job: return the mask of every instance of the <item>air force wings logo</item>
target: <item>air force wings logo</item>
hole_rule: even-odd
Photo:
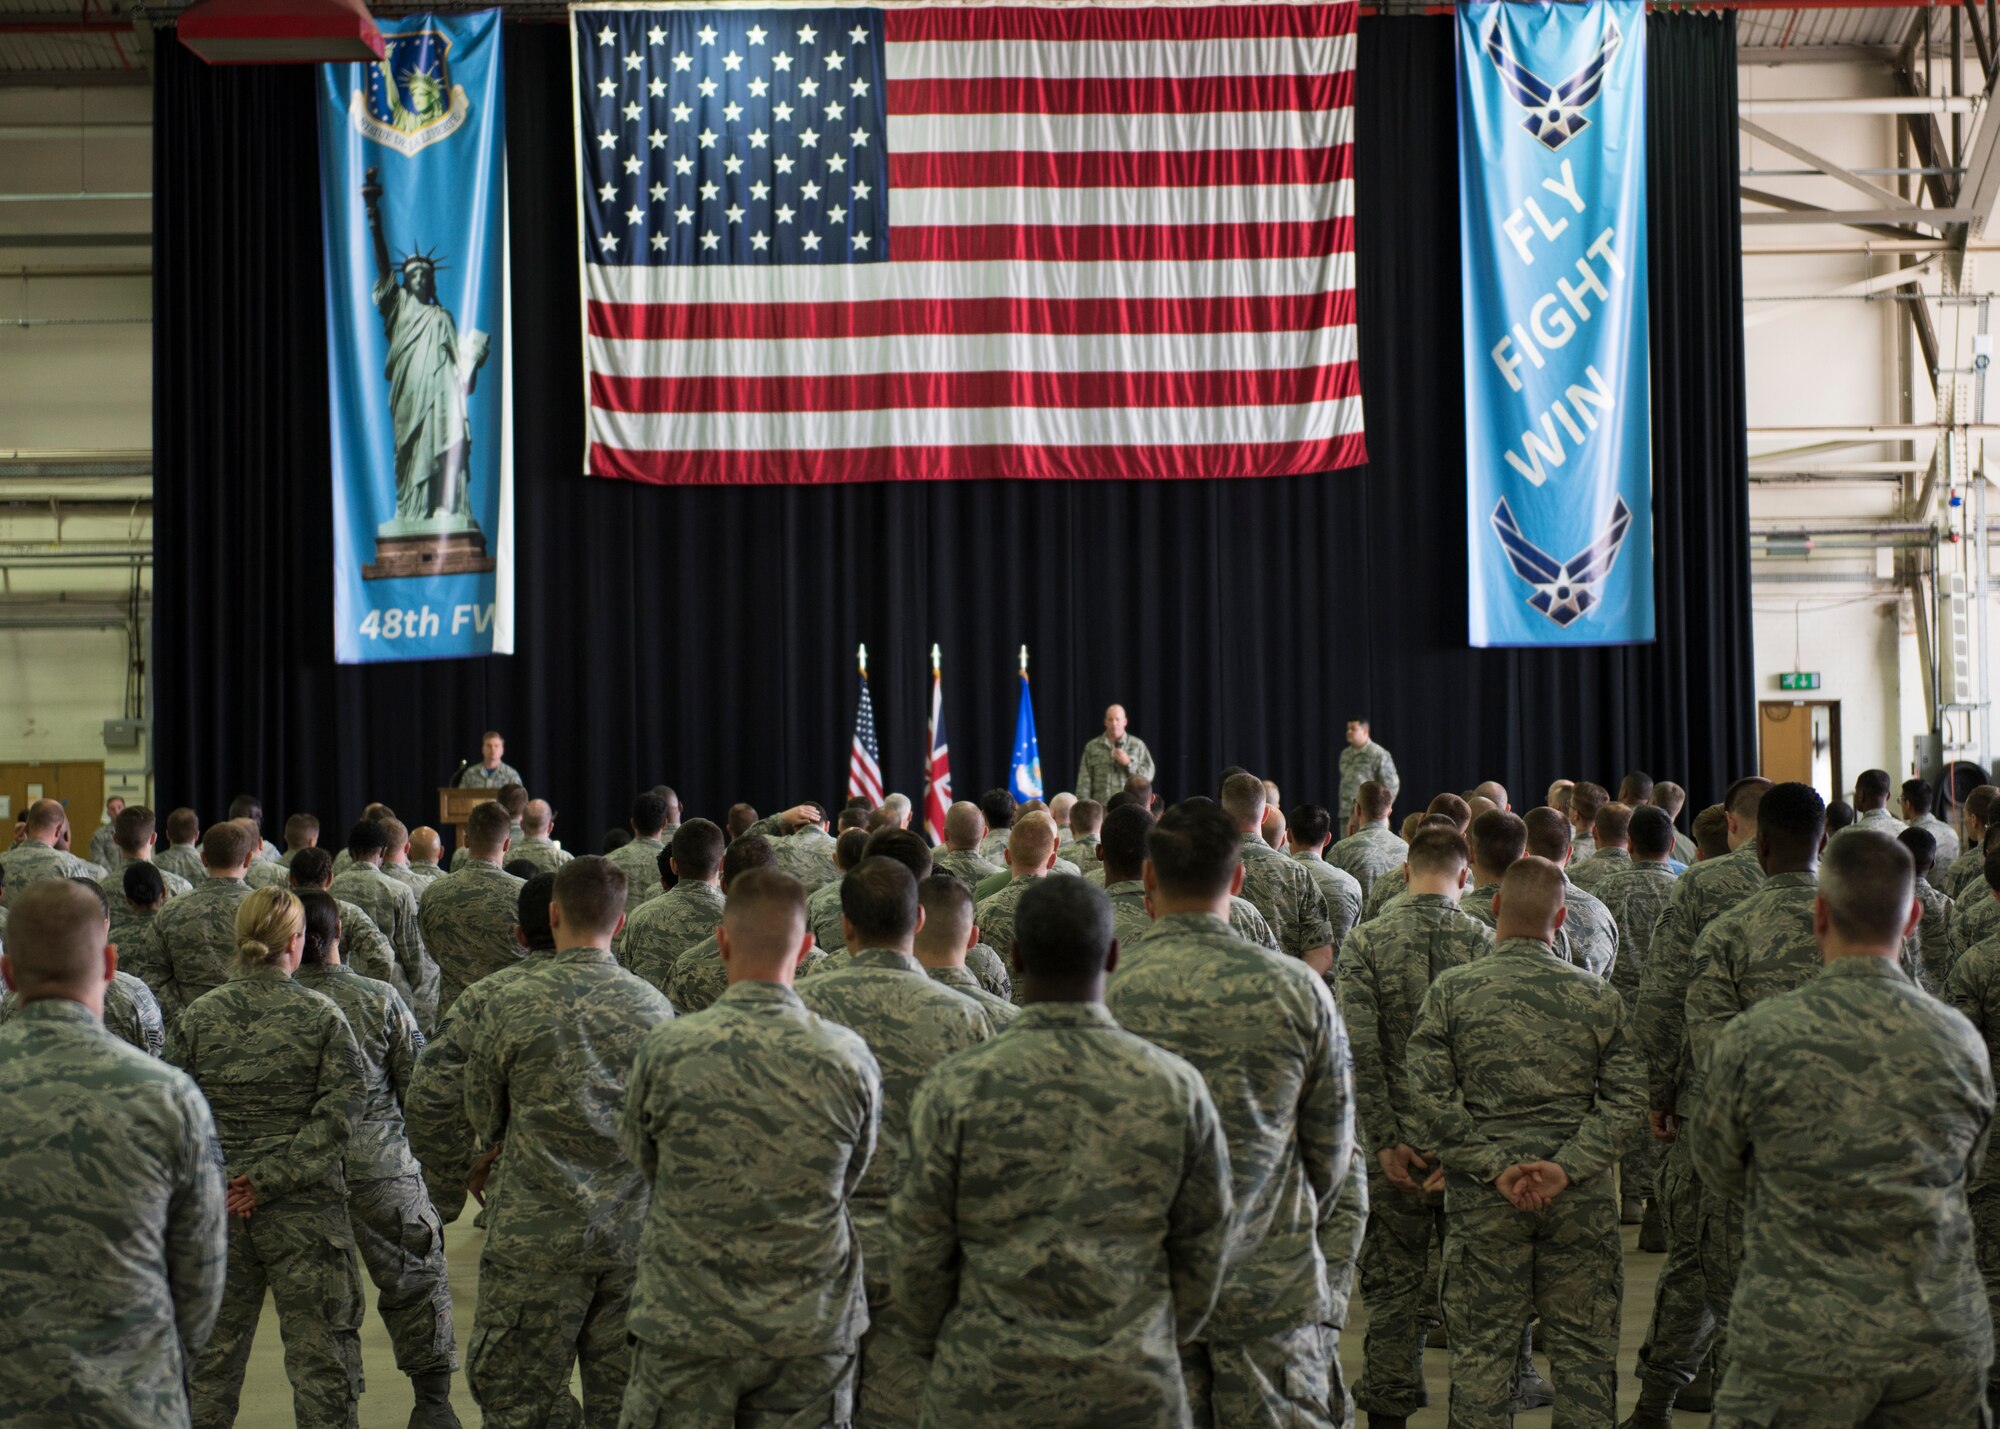
[[[1609,523],[1583,551],[1561,563],[1526,539],[1504,497],[1498,503],[1490,520],[1515,574],[1534,588],[1526,603],[1564,629],[1597,605],[1599,585],[1608,577],[1634,517],[1622,497],[1617,500]]]
[[[1498,18],[1488,30],[1484,48],[1510,95],[1528,114],[1521,122],[1523,128],[1551,151],[1558,150],[1591,124],[1582,112],[1601,95],[1610,60],[1624,39],[1614,20],[1608,22],[1608,33],[1581,69],[1554,86],[1527,69],[1514,55]]]

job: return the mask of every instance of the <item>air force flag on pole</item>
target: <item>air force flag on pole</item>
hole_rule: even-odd
[[[1476,647],[1641,643],[1654,639],[1645,170],[1645,32],[1642,0],[1589,0],[1589,4],[1486,0],[1457,7],[1470,564],[1470,643]]]

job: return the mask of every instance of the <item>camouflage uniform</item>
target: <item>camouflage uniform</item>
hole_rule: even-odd
[[[1128,731],[1123,737],[1121,747],[1128,757],[1130,765],[1119,765],[1108,737],[1101,733],[1088,741],[1083,750],[1073,790],[1078,799],[1107,803],[1112,796],[1124,790],[1130,778],[1137,776],[1151,781],[1155,773],[1155,762],[1145,742]]]
[[[1377,782],[1386,785],[1393,799],[1400,790],[1400,780],[1393,759],[1385,748],[1371,740],[1358,748],[1350,744],[1343,744],[1339,759],[1339,794],[1336,827],[1344,829],[1349,823],[1362,783]]]
[[[1936,867],[1946,867],[1959,858],[1961,853],[1961,843],[1958,833],[1947,823],[1935,817],[1933,813],[1928,811],[1908,824],[1910,828],[1920,829],[1931,834],[1934,838]]]
[[[1351,1156],[1348,1174],[1322,1227],[1319,1237],[1327,1269],[1329,1292],[1326,1355],[1329,1375],[1328,1416],[1336,1429],[1348,1429],[1354,1422],[1355,1397],[1347,1386],[1339,1355],[1339,1340],[1348,1320],[1358,1264],[1371,1214],[1371,1198],[1367,1171],[1362,1150],[1357,1146]]]
[[[458,787],[465,788],[499,789],[510,784],[518,784],[525,787],[525,781],[513,767],[502,761],[489,771],[482,762],[472,764],[462,771],[458,780]]]
[[[2000,896],[1995,895],[1982,879],[1976,884],[1970,885],[1956,906],[1948,930],[1947,936],[1954,963],[1976,945],[2000,936]]]
[[[1949,976],[1952,960],[1949,932],[1954,910],[1949,897],[1920,877],[1915,883],[1914,897],[1924,909],[1918,928],[1905,940],[1902,959],[1903,970],[1925,990],[1935,995],[1941,992]]]
[[[981,940],[992,947],[1011,971],[1013,966],[1012,953],[1014,939],[1013,922],[1016,909],[1021,898],[1039,879],[1050,875],[1042,874],[1014,875],[1002,889],[979,902],[976,907],[974,920],[980,931]]]
[[[340,1162],[364,1108],[364,1076],[358,1044],[335,1004],[295,982],[279,967],[265,966],[236,972],[229,981],[191,1002],[169,1032],[169,1058],[195,1078],[214,1114],[228,1178],[248,1175],[257,1195],[255,1211],[249,1218],[229,1217],[226,1292],[214,1334],[190,1374],[195,1429],[234,1423],[246,1364],[268,1286],[276,1303],[297,1424],[306,1429],[349,1429],[363,1385],[359,1335],[364,1303]]]
[[[336,876],[328,889],[329,895],[358,907],[392,949],[394,976],[386,979],[403,994],[422,1027],[434,1027],[440,973],[425,944],[420,924],[420,907],[417,892],[365,861]],[[347,961],[370,977],[361,963],[350,957]],[[347,941],[346,923],[343,919],[343,949]]]
[[[1137,879],[1110,885],[1105,890],[1112,903],[1115,935],[1123,947],[1151,932],[1152,918],[1146,908],[1143,883]],[[1237,936],[1275,953],[1283,953],[1276,936],[1255,906],[1239,896],[1231,896],[1229,927]]]
[[[1641,971],[1634,1032],[1647,1061],[1649,1108],[1683,1117],[1693,1109],[1693,1070],[1686,1039],[1686,997],[1695,972],[1694,943],[1711,922],[1755,893],[1765,880],[1752,843],[1692,866],[1676,881],[1666,909],[1655,925]],[[1709,1306],[1701,1248],[1701,1188],[1683,1135],[1670,1144],[1658,1169],[1654,1189],[1669,1247],[1657,1281],[1653,1312],[1639,1370],[1640,1378],[1657,1387],[1683,1388],[1693,1381],[1707,1358],[1716,1328]]]
[[[123,880],[126,869],[134,863],[150,861],[142,860],[122,859],[107,866],[109,870],[98,881],[100,887],[115,907],[124,900]],[[171,871],[160,868],[155,864],[170,898],[184,895],[192,891],[194,886],[190,881]]]
[[[1497,918],[1494,908],[1494,900],[1499,890],[1498,882],[1475,886],[1462,894],[1459,903],[1460,911],[1482,923],[1490,929],[1497,927]]]
[[[1730,1366],[1716,1396],[1714,1423],[1721,1429],[1794,1423],[1924,1427],[1984,1422],[1983,1400],[1994,1344],[1965,1191],[1979,1176],[1995,1105],[1987,1050],[1965,1020],[1922,993],[1883,959],[1847,956],[1805,985],[1748,1010],[1715,1038],[1688,1136],[1704,1187],[1748,1206],[1744,1258],[1733,1304]]]
[[[114,971],[113,980],[104,986],[102,1026],[120,1041],[154,1058],[164,1056],[165,1038],[164,1024],[157,1001],[144,981],[122,970]],[[17,994],[10,990],[0,996],[0,1027],[16,1019],[24,1010]]]
[[[1061,857],[1075,866],[1084,875],[1101,866],[1101,836],[1091,835],[1081,839],[1075,839],[1064,846]]]
[[[626,917],[630,918],[640,905],[664,892],[659,859],[666,850],[665,839],[658,837],[635,837],[629,843],[605,856],[625,873],[627,880]]]
[[[948,873],[957,878],[971,891],[981,882],[1007,870],[1003,865],[984,856],[981,850],[953,850],[939,849],[933,851],[933,870],[939,872]]]
[[[845,950],[845,940],[841,925],[841,909],[840,894],[845,878],[844,873],[832,881],[812,891],[806,899],[807,924],[817,946],[830,952]]]
[[[170,871],[188,880],[190,884],[198,887],[207,877],[207,871],[202,861],[198,844],[171,845],[164,849],[156,851],[154,862],[163,872]]]
[[[1422,1369],[1424,1339],[1436,1309],[1435,1276],[1429,1266],[1444,1234],[1442,1197],[1405,1192],[1393,1186],[1381,1169],[1378,1153],[1402,1145],[1433,1152],[1416,1121],[1404,1069],[1408,1039],[1430,984],[1442,971],[1468,963],[1492,950],[1494,936],[1486,926],[1460,912],[1449,897],[1421,894],[1405,897],[1379,918],[1349,935],[1336,967],[1338,1000],[1353,1050],[1358,1139],[1364,1160],[1369,1216],[1360,1259],[1361,1289],[1370,1309],[1362,1378],[1355,1391],[1357,1405],[1372,1415],[1408,1417],[1428,1403]]]
[[[186,1076],[118,1045],[80,1003],[48,997],[16,1011],[0,1031],[0,1100],[9,1110],[0,1137],[0,1185],[0,1291],[8,1312],[0,1322],[0,1418],[23,1425],[88,1425],[116,1429],[186,1429],[190,1421],[185,1383],[189,1362],[207,1340],[221,1305],[226,1253],[222,1175],[209,1106]]]
[[[989,992],[965,966],[952,967],[926,967],[926,971],[931,980],[959,992],[976,1003],[985,1014],[993,1031],[997,1032],[1012,1022],[1022,1010],[1006,997]]]
[[[861,1037],[807,1009],[796,992],[775,984],[745,981],[731,986],[709,1010],[662,1025],[644,1043],[632,1071],[622,1112],[623,1146],[652,1191],[638,1250],[638,1273],[626,1324],[637,1345],[621,1423],[629,1429],[733,1429],[737,1423],[844,1425],[851,1421],[855,1351],[870,1314],[863,1291],[863,1260],[847,1209],[875,1149],[882,1090],[880,1071]]]
[[[620,940],[619,959],[622,965],[671,997],[668,985],[680,954],[713,934],[722,921],[725,899],[719,888],[699,880],[683,879],[661,896],[642,905],[627,924]]]
[[[1579,888],[1602,899],[1600,884],[1613,875],[1625,872],[1632,867],[1633,861],[1628,850],[1620,848],[1605,848],[1599,850],[1589,858],[1579,862],[1573,861],[1568,873],[1569,880]]]
[[[1351,1167],[1353,1110],[1347,1040],[1324,981],[1298,961],[1253,947],[1209,914],[1175,914],[1156,920],[1150,934],[1122,948],[1106,1001],[1120,1025],[1192,1063],[1208,1084],[1229,1142],[1236,1222],[1223,1289],[1199,1340],[1182,1350],[1196,1425],[1329,1427],[1328,1324],[1331,1307],[1327,1271],[1318,1236],[1325,1209],[1334,1203]]]
[[[1567,915],[1557,937],[1557,952],[1574,965],[1601,978],[1610,978],[1618,952],[1618,928],[1607,906],[1591,894],[1566,880],[1564,898]]]
[[[880,1066],[882,1091],[879,1151],[850,1195],[850,1210],[862,1253],[870,1320],[861,1348],[858,1419],[878,1429],[916,1424],[925,1371],[890,1294],[891,1243],[886,1222],[888,1197],[897,1183],[917,1083],[948,1055],[985,1041],[990,1025],[976,1003],[930,980],[913,956],[887,949],[865,949],[851,953],[829,970],[798,984],[798,994],[808,1009],[861,1035]]]
[[[1899,834],[1906,826],[1903,822],[1890,814],[1887,808],[1883,807],[1858,813],[1853,823],[1847,827],[1857,829],[1868,829],[1886,833],[1892,836]]]
[[[1254,834],[1243,838],[1240,855],[1244,876],[1240,895],[1256,907],[1278,938],[1282,952],[1299,959],[1314,948],[1334,945],[1333,921],[1316,877],[1301,863],[1270,847]]]
[[[799,829],[786,838],[773,841],[772,849],[780,868],[800,880],[809,893],[822,887],[838,877],[839,872],[835,857],[836,840],[815,825]]]
[[[466,1373],[489,1429],[542,1424],[580,1358],[587,1423],[613,1423],[631,1367],[625,1320],[649,1186],[619,1142],[618,1118],[628,1075],[648,1032],[674,1014],[658,991],[617,966],[609,951],[585,947],[557,951],[483,996],[464,1035],[469,1050],[463,1072],[467,1116],[478,1144],[504,1143],[504,1173],[493,1182]]]
[[[966,968],[986,991],[1004,999],[1011,999],[1013,990],[1011,973],[995,951],[983,941],[973,945],[967,952]]]
[[[70,853],[30,839],[0,855],[0,869],[4,869],[7,896],[12,899],[35,882],[57,878],[87,877],[93,881],[102,880],[107,870],[103,867]]]
[[[1986,941],[1956,961],[1948,977],[1942,998],[1970,1020],[1986,1046],[1990,1076],[2000,1065],[2000,941]],[[2000,1168],[1991,1157],[1984,1157],[1968,1180],[1968,1208],[1976,1249],[1976,1259],[1992,1321],[2000,1326]],[[1990,1403],[2000,1403],[2000,1367],[1989,1375],[1986,1392]],[[1819,996],[1819,983],[1814,986],[1815,996]]]
[[[1215,1104],[1196,1069],[1118,1027],[1103,1003],[1038,1003],[1023,1009],[1007,1035],[951,1058],[924,1081],[911,1112],[907,1156],[889,1208],[896,1251],[892,1290],[913,1338],[933,1363],[923,1397],[925,1423],[1010,1429],[1015,1426],[1188,1425],[1190,1410],[1177,1347],[1196,1338],[1223,1282],[1232,1231],[1229,1156]]]
[[[1400,865],[1378,877],[1370,887],[1365,899],[1362,917],[1360,921],[1364,924],[1379,916],[1388,904],[1407,890],[1407,871],[1405,866]]]
[[[1624,1001],[1629,1018],[1636,1020],[1640,985],[1654,931],[1671,898],[1679,875],[1665,862],[1632,861],[1601,880],[1595,893],[1611,913],[1618,932],[1618,952],[1609,980]],[[1648,1134],[1639,1139],[1623,1161],[1621,1190],[1625,1199],[1655,1197],[1666,1148]]]
[[[234,922],[237,908],[250,891],[243,880],[207,877],[188,895],[171,900],[148,921],[136,945],[123,951],[129,970],[143,979],[155,995],[170,1034],[185,1007],[228,979],[236,948]]]
[[[288,866],[278,861],[253,860],[247,869],[244,881],[253,890],[265,887],[287,889],[291,887]]]
[[[1403,867],[1407,859],[1408,845],[1384,824],[1370,824],[1330,845],[1325,855],[1328,862],[1350,874],[1362,888],[1365,910],[1367,898],[1378,878]]]
[[[294,982],[330,999],[344,1014],[361,1055],[365,1099],[346,1150],[344,1166],[348,1211],[360,1257],[378,1291],[378,1310],[390,1334],[398,1369],[407,1375],[454,1371],[458,1365],[441,1222],[431,1203],[405,1133],[402,1105],[423,1039],[411,1011],[390,984],[362,976],[343,964],[300,964]]]
[[[1704,929],[1694,948],[1695,971],[1686,998],[1686,1033],[1694,1077],[1689,1099],[1699,1114],[1706,1066],[1715,1041],[1725,1024],[1755,1003],[1808,983],[1819,976],[1823,963],[1813,932],[1816,876],[1796,871],[1768,876],[1759,890]],[[1703,1185],[1700,1204],[1701,1268],[1715,1326],[1715,1364],[1719,1375],[1727,1363],[1730,1299],[1742,1258],[1743,1205],[1738,1199],[1714,1187]]]
[[[121,855],[115,841],[113,826],[109,821],[97,827],[90,835],[87,847],[87,858],[101,867],[109,869],[116,867]]]
[[[392,865],[385,862],[384,867],[391,875],[414,881],[414,885],[419,892],[420,902],[423,891],[432,883],[445,876],[445,870],[436,863],[412,861],[406,864]]]
[[[674,964],[665,991],[679,1014],[706,1009],[721,997],[727,986],[727,973],[716,935],[712,933],[686,951]],[[814,947],[799,962],[796,977],[802,979],[836,964],[838,958]]]
[[[511,843],[506,855],[506,861],[527,860],[543,872],[554,873],[575,856],[561,848],[555,841],[544,836],[525,836]]]
[[[1451,1420],[1456,1429],[1500,1429],[1509,1426],[1523,1324],[1538,1316],[1555,1388],[1556,1424],[1613,1425],[1623,1268],[1615,1164],[1641,1131],[1645,1072],[1620,999],[1602,980],[1580,971],[1540,940],[1517,938],[1499,942],[1490,955],[1437,975],[1408,1041],[1407,1065],[1414,1120],[1446,1168],[1443,1307],[1450,1344]],[[1491,1183],[1509,1164],[1550,1159],[1562,1167],[1572,1183],[1541,1212],[1518,1212]]]
[[[983,838],[977,848],[977,852],[981,858],[993,864],[998,871],[1006,871],[1006,853],[1011,835],[1011,829],[991,829]]]
[[[1984,883],[1984,855],[1983,842],[1973,842],[1933,880],[1935,886],[1956,903],[1960,901],[1968,887]]]
[[[1345,937],[1359,921],[1364,895],[1359,883],[1350,873],[1327,862],[1319,851],[1305,850],[1290,854],[1317,882],[1328,912],[1332,936],[1331,945],[1337,955]]]
[[[441,1016],[465,988],[492,972],[518,961],[523,951],[514,936],[520,891],[526,884],[491,863],[475,860],[467,868],[438,880],[422,894],[419,906],[419,926],[424,943],[438,970],[437,1016]]]

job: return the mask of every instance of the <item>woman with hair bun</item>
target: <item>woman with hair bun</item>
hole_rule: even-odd
[[[235,1421],[245,1368],[267,1285],[275,1300],[300,1429],[344,1429],[354,1423],[362,1379],[358,1332],[362,1317],[362,1291],[345,1196],[341,1158],[364,1100],[359,1050],[345,1018],[330,1000],[292,981],[306,942],[301,902],[289,890],[262,887],[241,900],[235,918],[235,959],[229,980],[188,1005],[171,1035],[168,1057],[193,1077],[211,1105],[225,1164],[230,1233],[224,1303],[214,1334],[195,1362],[191,1378],[193,1420],[198,1429],[221,1429]]]

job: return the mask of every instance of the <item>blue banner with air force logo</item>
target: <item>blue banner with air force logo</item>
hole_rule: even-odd
[[[386,54],[377,63],[321,67],[320,141],[330,383],[336,659],[356,663],[511,653],[514,638],[504,122],[500,11],[469,14],[417,14],[382,23]]]
[[[1645,164],[1645,32],[1642,0],[1539,3],[1512,1],[1457,6],[1459,137],[1469,497],[1470,643],[1474,646],[1577,646],[1646,642],[1654,639]]]

